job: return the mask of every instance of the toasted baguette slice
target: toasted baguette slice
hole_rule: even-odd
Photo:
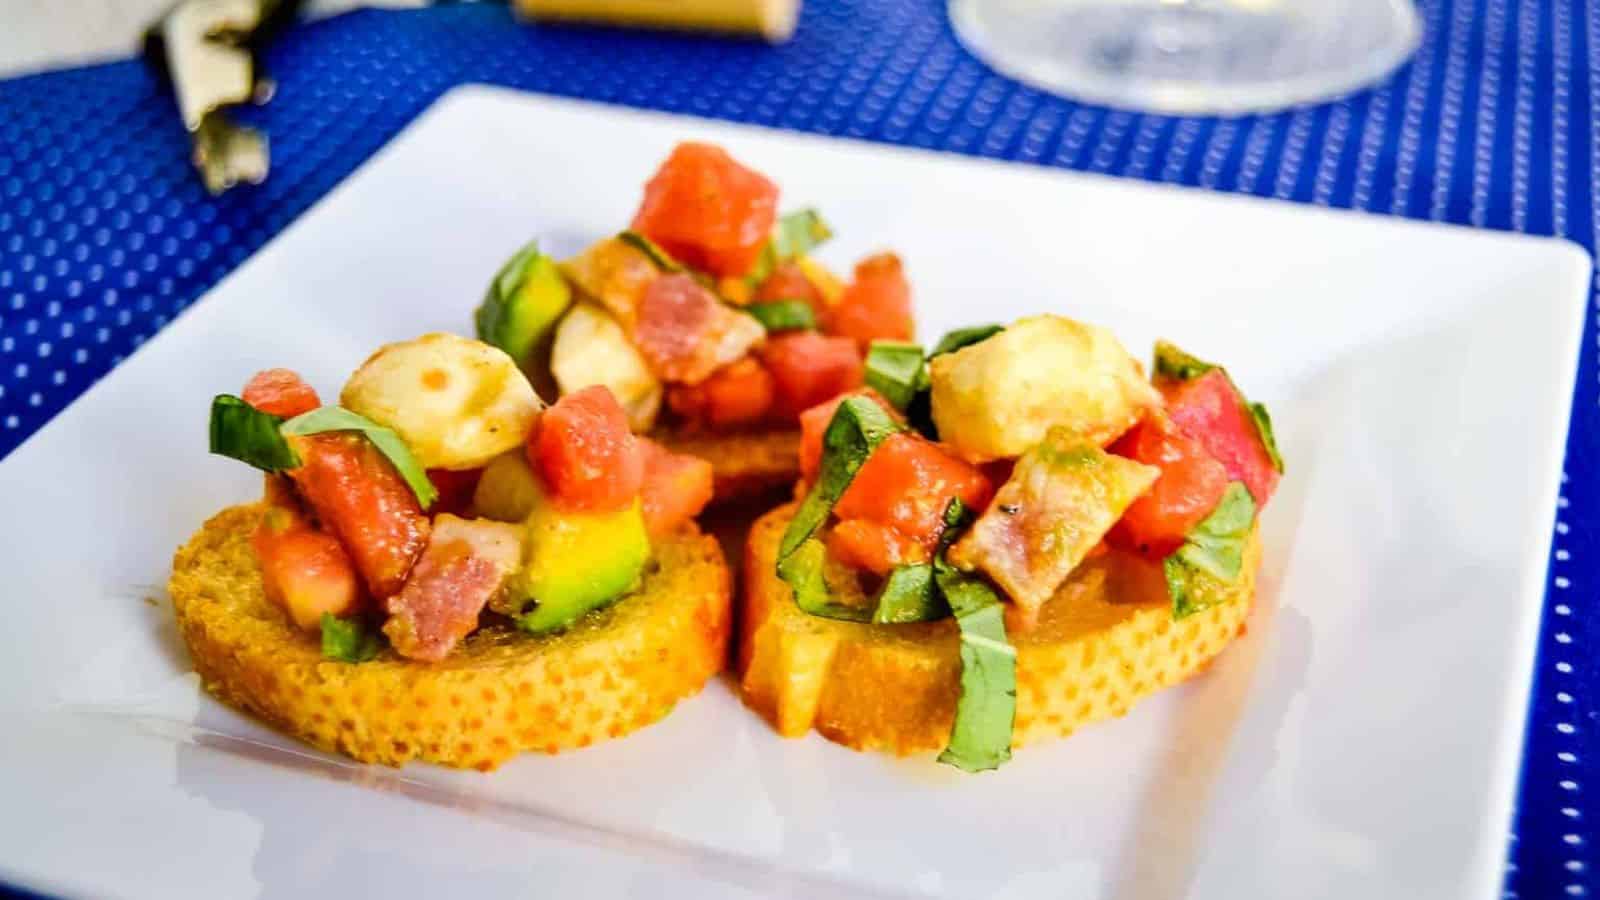
[[[214,517],[176,554],[169,589],[183,638],[207,689],[222,700],[321,748],[343,752],[361,761],[399,765],[413,758],[449,766],[490,770],[520,751],[555,752],[621,736],[658,720],[723,668],[730,627],[730,574],[717,542],[691,526],[656,544],[657,567],[646,576],[642,589],[558,635],[535,637],[505,626],[488,626],[472,634],[443,661],[432,665],[404,660],[387,650],[370,662],[352,664],[323,660],[317,640],[295,628],[266,596],[250,540],[263,508],[253,505],[228,508]]]
[[[795,508],[792,504],[765,514],[753,527],[747,544],[738,661],[742,699],[785,736],[799,736],[814,728],[829,739],[859,750],[880,750],[900,755],[939,750],[947,744],[959,690],[958,632],[953,620],[901,625],[871,625],[812,617],[798,609],[788,586],[774,574],[776,550]],[[1245,574],[1232,600],[1174,622],[1159,567],[1130,554],[1107,552],[1084,563],[1042,610],[1037,628],[1011,637],[1017,649],[1017,703],[1013,746],[1066,735],[1091,722],[1122,715],[1138,700],[1195,674],[1239,633],[1251,606],[1259,544],[1253,533],[1245,553]]]
[[[768,430],[719,434],[664,430],[652,436],[672,451],[697,456],[711,463],[714,475],[714,502],[731,503],[754,499],[775,491],[791,488],[800,476],[798,460],[799,432],[795,429]]]

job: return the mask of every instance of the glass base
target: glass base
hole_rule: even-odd
[[[1029,84],[1096,104],[1174,114],[1235,114],[1266,111],[1332,99],[1374,83],[1404,62],[1415,50],[1421,38],[1420,20],[1410,0],[1021,0],[950,0],[949,13],[957,36],[974,53],[1000,71]]]

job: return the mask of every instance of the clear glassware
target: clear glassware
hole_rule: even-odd
[[[1173,114],[1234,114],[1265,111],[1331,99],[1374,83],[1406,61],[1421,39],[1421,23],[1411,0],[949,0],[949,13],[957,36],[970,50],[1000,71],[1029,84],[1096,104]]]

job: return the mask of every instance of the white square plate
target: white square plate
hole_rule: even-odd
[[[1009,897],[1491,897],[1499,884],[1590,263],[1572,244],[1351,215],[474,88],[453,92],[335,192],[0,465],[8,647],[0,659],[0,876],[50,890],[124,897],[429,895],[841,896],[853,893]],[[1159,334],[1228,364],[1250,394],[1271,404],[1290,469],[1265,519],[1267,561],[1252,627],[1206,675],[1068,740],[1024,750],[1000,772],[972,777],[932,763],[853,753],[814,737],[786,742],[741,707],[724,681],[637,736],[558,757],[522,756],[491,776],[414,766],[398,771],[364,768],[302,748],[199,694],[161,596],[172,551],[214,510],[258,492],[249,469],[204,453],[207,401],[265,366],[295,366],[328,393],[378,344],[435,329],[462,329],[496,265],[532,234],[568,251],[627,222],[644,179],[675,141],[712,139],[781,182],[789,206],[817,205],[840,231],[822,255],[839,266],[877,247],[898,248],[913,279],[923,334],[1050,309],[1112,326],[1141,354]]]

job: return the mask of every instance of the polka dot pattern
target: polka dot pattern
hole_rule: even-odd
[[[0,82],[0,458],[5,455],[323,196],[446,89],[470,80],[595,100],[1284,199],[1565,237],[1592,249],[1599,243],[1600,0],[1419,0],[1427,36],[1414,61],[1376,89],[1336,103],[1270,116],[1172,119],[1081,106],[1028,89],[995,74],[955,43],[938,0],[807,0],[796,40],[780,48],[706,38],[574,28],[517,28],[496,5],[455,5],[411,13],[365,11],[296,28],[271,50],[266,63],[280,86],[273,103],[244,115],[271,133],[274,168],[268,183],[209,199],[189,170],[187,142],[167,96],[138,63],[132,61]],[[1598,584],[1585,563],[1596,551],[1600,482],[1586,462],[1600,457],[1600,341],[1585,341],[1553,560],[1517,820],[1508,848],[1506,897],[1583,896],[1590,892],[1600,754],[1597,740],[1600,620],[1589,605]]]

